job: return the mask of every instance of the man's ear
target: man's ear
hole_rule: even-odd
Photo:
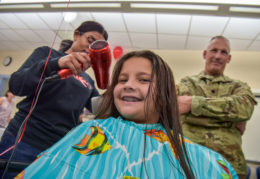
[[[203,53],[203,58],[206,59],[207,50],[204,50]]]
[[[233,56],[229,55],[229,57],[227,61],[228,64],[231,60],[231,57]]]
[[[81,35],[79,31],[77,30],[75,30],[74,33],[74,41],[76,41]]]

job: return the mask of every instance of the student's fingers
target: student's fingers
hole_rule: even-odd
[[[66,68],[70,69],[71,70],[73,74],[79,74],[86,70],[87,69],[91,66],[91,63],[90,58],[88,54],[84,52],[74,52],[70,54],[59,59],[58,63],[61,69]]]
[[[76,54],[70,54],[68,55],[63,57],[58,60],[58,64],[61,69],[70,69],[73,74],[76,74],[81,73],[81,66],[77,59]]]
[[[83,71],[87,70],[90,66],[91,65],[91,61],[89,56],[88,54],[84,52],[81,52],[77,54],[77,59],[80,64],[81,62],[81,66],[82,70]]]
[[[76,71],[72,71],[73,73],[77,75],[78,74],[82,73],[82,67],[83,65],[79,60],[80,57],[78,56],[74,57],[73,57],[71,61],[71,62],[73,66],[73,68],[72,69]]]

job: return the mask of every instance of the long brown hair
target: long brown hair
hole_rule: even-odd
[[[152,78],[146,99],[145,107],[146,115],[147,117],[147,112],[149,109],[149,101],[151,100],[156,101],[155,108],[158,112],[160,116],[159,121],[165,129],[169,138],[171,144],[182,168],[187,178],[194,178],[191,166],[183,140],[183,136],[182,129],[180,123],[179,113],[178,108],[177,97],[175,85],[173,74],[169,66],[163,61],[161,57],[150,51],[145,50],[143,51],[136,51],[130,52],[126,54],[116,63],[112,76],[111,82],[106,92],[103,94],[102,103],[97,114],[96,119],[104,119],[112,116],[116,118],[120,115],[114,103],[113,91],[118,82],[118,77],[121,71],[124,62],[133,57],[142,57],[147,59],[151,62],[152,66]],[[154,88],[152,88],[155,75],[156,75]],[[150,95],[153,98],[149,98]]]

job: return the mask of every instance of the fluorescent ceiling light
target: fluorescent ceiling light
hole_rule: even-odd
[[[200,3],[209,4],[234,4],[238,5],[236,4],[243,5],[260,5],[260,1],[258,0],[163,0],[163,2],[165,2],[176,3],[176,2],[180,3],[184,2],[182,3],[200,4]],[[140,2],[138,1],[145,2],[155,2],[160,3],[160,0],[135,0],[133,1]],[[120,0],[122,1],[124,0]]]
[[[234,12],[240,12],[255,13],[260,13],[260,8],[248,7],[230,7],[229,11]]]
[[[64,21],[69,23],[74,21],[76,19],[77,15],[77,13],[75,12],[65,12],[64,14],[63,12],[64,20]]]
[[[0,2],[0,9],[16,9],[31,8],[43,8],[45,7],[41,4],[1,4]]]
[[[1,2],[4,3],[48,3],[63,2],[65,3],[69,1],[67,0],[0,0],[0,4]],[[111,2],[111,0],[70,0],[70,2],[76,2],[80,3],[85,2],[97,2],[101,1],[102,2],[107,1]],[[116,1],[125,1],[123,0],[113,0]]]
[[[119,3],[70,3],[69,6],[69,8],[80,8],[85,7],[83,8],[89,7],[108,8],[114,7],[119,8],[121,7],[121,4]],[[66,8],[67,6],[67,4],[63,4],[55,3],[57,4],[52,3],[51,6],[53,8]]]
[[[141,3],[131,3],[131,8],[147,8],[164,9],[181,9],[198,10],[205,10],[216,11],[218,10],[218,6],[208,5],[195,5],[179,4],[161,4]]]
[[[214,4],[224,4],[249,5],[260,5],[260,1],[258,0],[163,0],[163,2],[172,2],[170,3],[178,2],[182,2],[195,4],[199,3]],[[47,3],[62,2],[66,3],[68,1],[66,0],[0,0],[0,3],[33,3],[31,2],[37,3],[41,3],[43,2]],[[70,0],[70,2],[92,2],[103,1],[101,2],[107,1],[111,1],[109,0]],[[132,1],[141,2],[139,1],[146,2],[156,2],[160,3],[160,0],[134,0]],[[124,0],[113,0],[116,2],[124,2]]]
[[[0,3],[44,3],[42,2],[46,3],[51,1],[52,2],[66,2],[66,0],[1,0]]]

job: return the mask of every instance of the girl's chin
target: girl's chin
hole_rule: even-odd
[[[128,115],[124,114],[126,115],[122,115],[124,119],[128,121],[132,121],[136,123],[144,123],[145,120],[138,119],[132,116]]]

